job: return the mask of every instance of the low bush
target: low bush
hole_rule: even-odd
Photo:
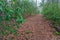
[[[28,15],[33,14],[37,13],[37,11],[36,7],[34,3],[29,1],[30,0],[24,0],[26,1],[22,0],[13,0],[9,1],[5,0],[0,0],[0,30],[1,28],[0,33],[4,36],[6,34],[12,33],[16,34],[17,32],[17,28],[21,26],[19,25],[25,20],[24,15],[27,14],[25,15],[30,14]],[[11,21],[12,21],[12,22],[11,23]]]
[[[54,27],[60,27],[60,8],[57,3],[51,3],[53,4],[46,3],[43,8],[42,12],[45,17],[49,20],[52,20],[53,22]]]

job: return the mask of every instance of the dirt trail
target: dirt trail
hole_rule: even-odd
[[[42,14],[37,14],[39,15],[36,15],[32,17],[28,17],[26,22],[22,24],[20,28],[18,30],[18,34],[19,32],[18,37],[15,37],[13,34],[12,36],[10,35],[14,40],[60,40],[60,36],[56,36],[58,35],[54,34],[54,31],[52,27],[51,22],[50,22],[44,18]],[[9,40],[9,36],[8,35],[8,40]]]
[[[46,20],[43,16],[44,15],[38,14],[40,15],[37,15],[33,17],[27,18],[27,22],[23,23],[21,26],[21,28],[19,28],[19,34],[18,39],[21,40],[60,40],[60,37],[55,35],[54,32],[53,28],[51,27],[50,22]]]

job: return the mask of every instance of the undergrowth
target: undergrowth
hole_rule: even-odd
[[[60,27],[60,7],[58,6],[58,3],[55,3],[53,2],[52,4],[51,3],[46,3],[43,8],[42,12],[45,18],[46,17],[46,19],[48,19],[48,20],[52,20],[53,23],[53,26],[56,28],[56,30],[58,30],[58,28]],[[60,32],[57,31],[58,34],[60,34]],[[59,29],[60,30],[60,29]]]
[[[9,34],[14,33],[16,36],[18,34],[17,31],[20,26],[21,23],[25,21],[25,16],[24,18],[25,13],[27,15],[35,14],[38,13],[36,6],[34,3],[35,2],[31,2],[28,0],[21,0],[23,1],[19,0],[13,0],[9,1],[5,0],[0,0],[0,32],[3,36]],[[9,25],[9,23],[10,23],[10,24]]]

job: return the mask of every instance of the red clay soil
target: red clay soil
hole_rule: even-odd
[[[37,15],[36,15],[32,17],[27,18],[27,22],[23,23],[19,29],[18,32],[19,33],[17,38],[16,36],[14,39],[15,40],[60,40],[60,37],[55,34],[54,31],[54,30],[51,25],[51,22],[50,22],[43,17],[43,15],[39,14]]]

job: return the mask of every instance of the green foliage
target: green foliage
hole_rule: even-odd
[[[36,6],[37,5],[33,3],[35,2],[31,2],[28,0],[25,1],[23,0],[21,6],[21,7],[23,11],[23,13],[28,14],[34,14],[38,13]]]
[[[43,8],[42,12],[44,15],[48,20],[52,20],[53,22],[54,27],[60,27],[60,8],[57,3],[51,3],[53,4],[48,3],[47,2]],[[60,32],[56,32],[56,34],[60,34]]]
[[[2,28],[0,31],[1,34],[4,36],[5,35],[10,33],[14,33],[15,34],[17,33],[17,30],[16,29],[14,29],[14,26],[11,25],[10,27],[9,25],[5,25],[4,22],[6,22],[8,23],[13,19],[16,21],[16,24],[15,25],[16,25],[16,28],[18,28],[18,25],[20,25],[26,19],[24,17],[25,14],[28,15],[28,14],[31,15],[31,14],[35,14],[38,13],[36,6],[34,3],[29,1],[29,0],[12,0],[10,2],[7,2],[7,0],[0,0],[0,21],[1,23],[0,23],[0,28]],[[9,32],[6,32],[6,30]],[[17,24],[17,25],[16,24]]]
[[[43,7],[43,11],[42,12],[47,19],[54,21],[55,24],[60,24],[60,16],[59,12],[60,14],[60,9],[57,4],[58,3],[54,3],[50,4],[49,3],[45,4],[45,6]]]
[[[56,30],[56,34],[59,35],[60,35],[60,32],[57,32]]]

